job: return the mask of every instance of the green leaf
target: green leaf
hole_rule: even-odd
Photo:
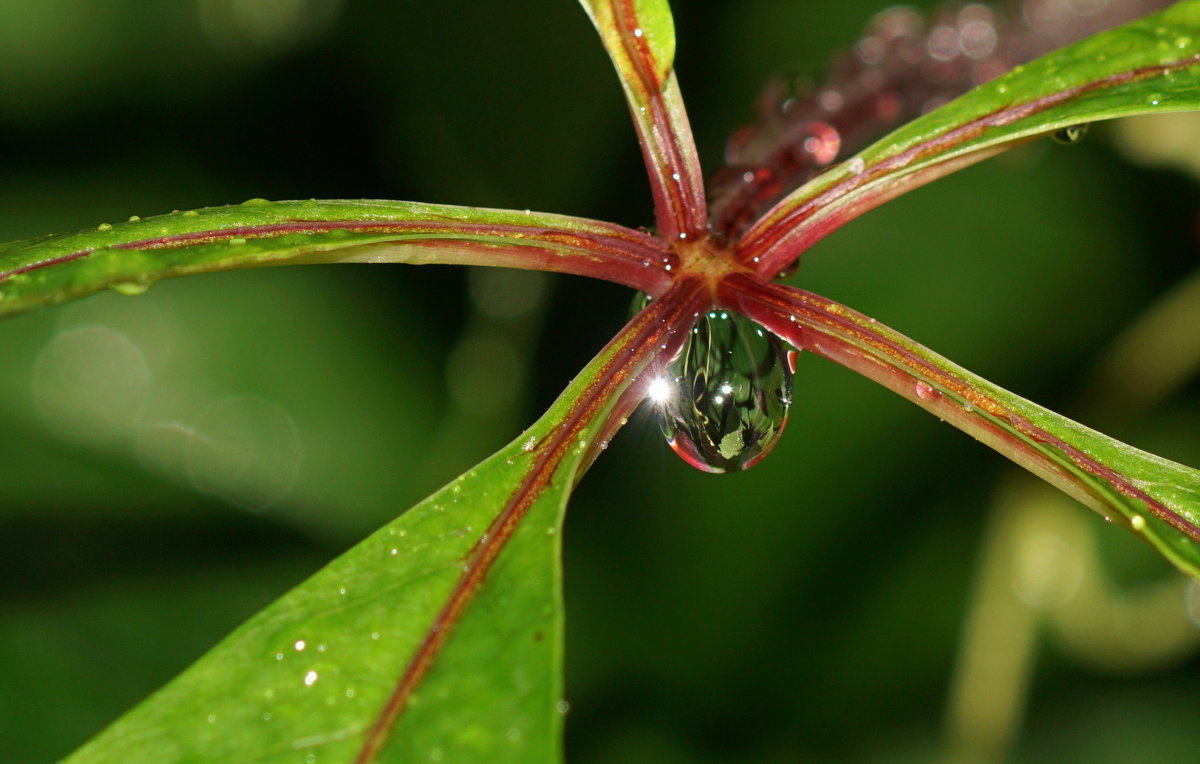
[[[1182,571],[1200,579],[1200,471],[1139,450],[1079,424],[986,381],[893,330],[838,303],[806,291],[780,285],[762,285],[740,276],[729,279],[730,303],[798,347],[820,354],[883,384],[993,448],[1105,516],[1139,534]]]
[[[579,0],[596,27],[620,78],[640,142],[653,193],[658,231],[667,241],[700,236],[705,232],[707,212],[701,168],[673,66],[675,51],[674,25],[667,0]]]
[[[293,761],[310,754],[321,761],[391,761],[440,760],[460,762],[547,761],[558,759],[563,712],[560,534],[567,496],[597,450],[595,443],[612,435],[611,413],[618,403],[635,404],[620,395],[682,322],[698,311],[705,292],[691,279],[641,312],[583,371],[541,419],[509,445],[368,538],[236,630],[197,663],[74,754],[69,761]]]
[[[632,87],[647,89],[641,95],[648,95],[646,91],[660,89],[673,67],[676,44],[674,25],[669,3],[664,0],[579,0],[601,35],[603,43],[625,83]],[[636,29],[637,33],[631,40],[630,33]]]
[[[573,273],[611,280],[660,294],[669,282],[663,259],[669,255],[664,245],[652,236],[617,225],[552,214],[372,200],[275,202],[251,200],[240,205],[202,209],[99,226],[95,229],[0,245],[0,316],[68,300],[109,288],[124,294],[139,294],[161,278],[236,268],[295,263],[388,262],[494,265]]]
[[[739,261],[755,263],[760,273],[775,273],[818,240],[855,217],[904,192],[1032,138],[1078,124],[1133,115],[1200,109],[1200,0],[1186,0],[1170,8],[1064,48],[1009,72],[890,134],[856,156],[821,175],[790,194],[747,231],[738,246]]]

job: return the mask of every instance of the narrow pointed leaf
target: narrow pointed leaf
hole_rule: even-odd
[[[870,318],[810,292],[779,285],[760,285],[742,276],[727,279],[725,300],[800,348],[828,357],[890,388],[1005,455],[1105,516],[1143,536],[1179,569],[1200,579],[1200,471],[1146,453],[1067,419],[984,380]]]
[[[615,281],[652,293],[661,293],[670,281],[665,267],[673,257],[656,238],[617,225],[552,214],[369,200],[277,202],[255,200],[239,205],[210,208],[98,226],[89,230],[0,245],[0,316],[87,295],[106,288],[132,294],[143,291],[158,279],[217,270],[293,263],[388,262],[494,265],[572,273]]]
[[[1067,47],[1015,69],[893,133],[789,195],[753,226],[739,243],[737,257],[763,273],[775,273],[818,240],[855,217],[904,192],[1027,140],[1075,125],[1124,116],[1200,109],[1200,0],[1186,0],[1166,10]]]
[[[703,296],[695,283],[673,290],[635,318],[574,381],[543,418],[505,448],[389,524],[247,622],[171,683],[113,724],[69,759],[74,762],[177,761],[372,761],[539,762],[559,759],[562,721],[562,614],[559,539],[567,496],[592,455],[592,439],[613,429],[605,419],[632,379],[676,333],[682,337]]]
[[[673,20],[667,0],[581,0],[618,72],[638,135],[651,184],[659,233],[669,240],[700,236],[706,229],[706,208],[703,179],[692,135],[674,71],[675,39]]]

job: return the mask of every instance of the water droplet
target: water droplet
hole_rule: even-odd
[[[135,223],[135,222],[139,222],[141,221],[141,217],[137,215],[132,215],[128,218],[128,222]]]
[[[555,708],[558,713],[565,715],[569,710],[570,706],[567,700],[560,700],[555,704]]]
[[[200,213],[196,210],[189,210],[182,213],[182,216],[189,217],[198,217]]]
[[[1130,520],[1131,525],[1134,530],[1139,532],[1145,529],[1146,525],[1146,518],[1140,515],[1133,515]]]
[[[112,291],[124,296],[137,296],[143,294],[149,289],[153,282],[150,280],[131,280],[129,281],[120,281],[110,284],[109,287]]]
[[[268,205],[272,202],[264,198],[251,198],[243,202],[241,206],[259,206]]]
[[[919,380],[915,385],[915,393],[918,398],[925,401],[935,401],[941,397],[940,392],[930,384]]]
[[[109,232],[113,230],[113,226],[108,223],[102,223],[98,225],[97,230],[100,232]]]
[[[1054,141],[1063,145],[1072,145],[1082,141],[1088,130],[1088,124],[1073,125],[1055,131],[1051,136]]]
[[[865,169],[865,160],[861,157],[853,157],[846,165],[848,170],[855,175],[861,174]]]
[[[660,423],[670,446],[687,462],[701,470],[718,473],[747,469],[769,453],[785,426],[792,388],[792,374],[785,343],[744,316],[716,310],[700,318],[681,353],[663,375],[669,388],[660,403]]]
[[[244,245],[247,243],[247,239],[243,237],[232,237],[228,240],[228,244],[237,246],[240,245]]]
[[[799,258],[796,258],[779,270],[776,275],[776,279],[781,280],[786,280],[795,274],[800,266],[800,262]]]
[[[307,646],[305,640],[297,640],[294,644],[294,649],[299,652],[304,650]]]
[[[307,686],[312,686],[317,681],[319,677],[318,672],[314,670],[310,670],[305,674],[303,682]]]

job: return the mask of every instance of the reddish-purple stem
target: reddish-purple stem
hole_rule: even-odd
[[[925,159],[945,155],[979,137],[988,129],[1002,127],[1046,110],[1089,92],[1126,84],[1151,76],[1158,76],[1200,64],[1200,56],[1190,56],[1179,61],[1141,68],[1117,74],[1023,103],[1003,107],[926,141],[915,144],[833,184],[817,195],[790,209],[792,202],[786,198],[752,227],[737,244],[735,257],[740,263],[751,264],[759,274],[770,275],[778,272],[830,231],[843,225],[858,214],[877,205],[871,203],[837,206],[839,200],[872,183],[880,181],[880,192],[892,198],[901,190],[885,187],[882,181],[901,185],[903,190],[910,190],[917,184],[933,178],[918,172],[893,180],[888,178]],[[778,217],[776,211],[787,211]],[[826,221],[826,213],[834,219]]]
[[[638,20],[633,0],[610,0],[613,16],[619,28],[623,50],[633,66],[638,82],[630,87],[640,88],[639,96],[646,101],[649,120],[635,112],[633,116],[652,189],[658,233],[666,240],[698,238],[707,230],[707,210],[702,175],[695,154],[686,114],[681,108],[674,114],[664,95],[668,83],[657,74],[657,62]],[[634,111],[642,108],[632,101],[629,108]]]
[[[1143,503],[1147,511],[1193,539],[1200,542],[1200,528],[1135,485],[1128,477],[1105,465],[1026,418],[961,376],[909,349],[888,330],[849,308],[816,294],[785,285],[765,283],[743,275],[732,275],[722,282],[720,301],[748,316],[795,345],[852,368],[936,412],[961,429],[976,435],[986,433],[985,441],[1006,453],[1020,453],[1038,462],[1043,471],[1070,479],[1081,492],[1094,493],[1080,474],[1105,485],[1120,495]],[[1057,451],[1069,459],[1079,475],[1065,471],[1049,450]],[[941,389],[953,393],[950,398],[941,394]]]
[[[325,221],[291,220],[286,222],[233,227],[174,234],[112,244],[105,249],[87,248],[0,272],[0,280],[81,259],[103,249],[139,250],[157,250],[226,242],[235,238],[250,240],[292,235],[317,234],[341,231],[352,233],[399,236],[394,243],[412,246],[444,247],[449,243],[461,249],[475,247],[495,254],[495,265],[533,268],[593,277],[621,283],[652,294],[663,293],[670,283],[669,265],[677,264],[677,257],[665,243],[651,235],[612,224],[604,225],[611,230],[603,234],[533,226],[468,223],[453,221]],[[572,256],[564,256],[557,247],[572,251]]]
[[[895,6],[876,15],[853,48],[835,58],[824,80],[814,85],[799,77],[777,77],[770,81],[759,99],[756,122],[737,131],[728,142],[725,154],[726,164],[710,180],[710,220],[717,234],[733,241],[774,204],[831,164],[855,153],[902,124],[1023,63],[1059,47],[1136,18],[1167,4],[1164,0],[1098,0],[1079,7],[1061,0],[1019,0],[1011,3],[1007,19],[1002,11],[977,3],[948,2],[926,18],[910,6]]]

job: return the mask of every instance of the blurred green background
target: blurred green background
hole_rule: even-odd
[[[789,430],[772,456],[748,473],[716,477],[691,470],[666,449],[651,418],[639,413],[582,483],[570,509],[565,555],[568,614],[568,757],[572,762],[935,761],[947,751],[1010,752],[1021,761],[1184,760],[1200,748],[1200,595],[1138,542],[1080,507],[1029,514],[1034,489],[1002,458],[872,384],[819,359],[801,357]],[[136,300],[110,293],[0,326],[0,748],[9,762],[62,756],[178,672],[239,623],[378,526],[517,435],[624,321],[629,291],[573,278],[458,269],[350,266],[249,271],[164,282]],[[250,198],[390,198],[556,211],[644,226],[652,220],[649,195],[615,79],[582,11],[569,0],[390,2],[382,0],[0,0],[0,237],[7,240]],[[1185,173],[1130,165],[1102,129],[1078,147],[1034,146],[932,185],[871,214],[814,249],[793,281],[864,311],[1001,385],[1134,444],[1192,465],[1200,464],[1200,385],[1189,379],[1153,405],[1088,389],[1088,370],[1113,337],[1195,269],[1199,192]],[[795,66],[814,73],[853,40],[879,3],[758,0],[721,4],[678,1],[679,72],[706,167],[716,168],[725,136],[748,118],[755,92],[772,72]],[[998,559],[992,584],[978,583],[986,548]],[[1003,614],[973,632],[963,626],[981,612]],[[1180,348],[1200,326],[1174,324]],[[1071,637],[1071,603],[1088,625]]]

